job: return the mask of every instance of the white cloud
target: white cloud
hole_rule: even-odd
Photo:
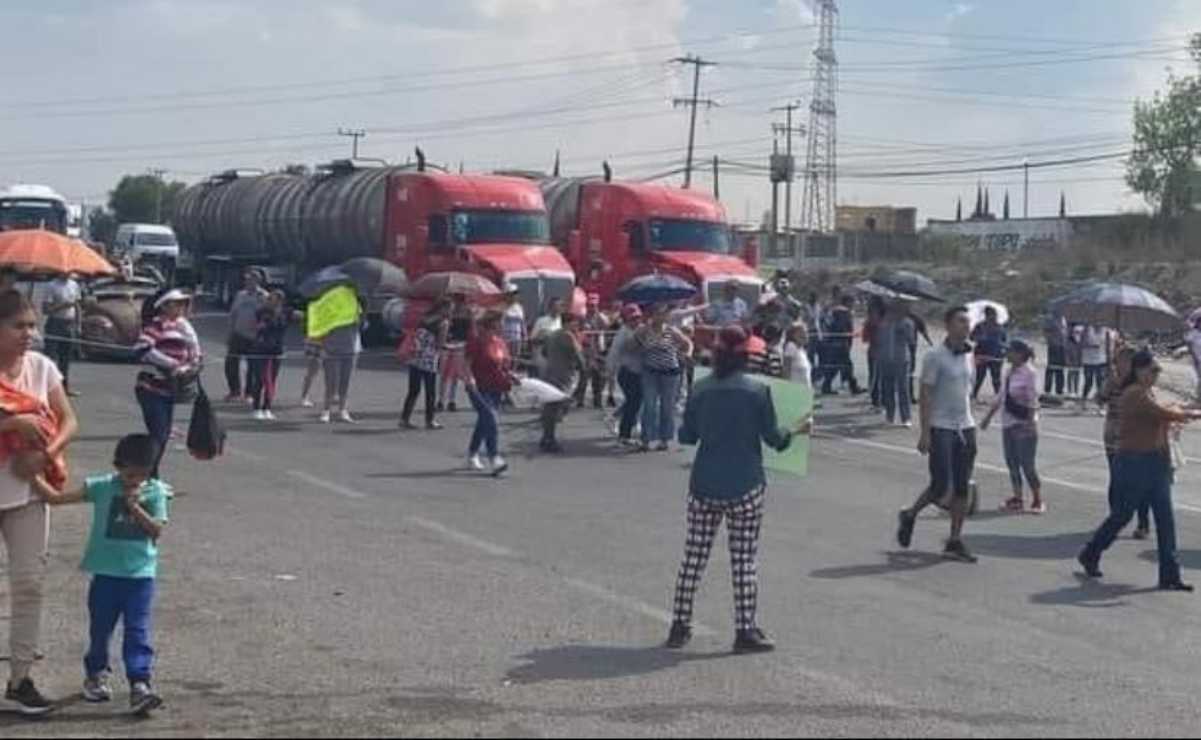
[[[975,5],[969,3],[959,2],[955,2],[945,18],[949,22],[953,22],[972,13],[975,9]]]

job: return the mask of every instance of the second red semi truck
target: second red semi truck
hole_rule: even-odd
[[[619,288],[632,278],[655,272],[674,274],[698,287],[698,303],[719,299],[725,285],[733,283],[750,308],[758,303],[764,284],[756,268],[758,259],[754,245],[742,252],[737,248],[723,204],[703,193],[655,184],[615,181],[606,178],[541,178],[539,184],[550,215],[551,239],[562,249],[585,290],[598,293],[606,303],[614,299]]]

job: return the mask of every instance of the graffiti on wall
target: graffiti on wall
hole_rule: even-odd
[[[1024,219],[1004,221],[929,222],[930,233],[954,238],[957,246],[963,249],[992,252],[1055,248],[1065,246],[1071,238],[1073,230],[1070,220],[1065,219]]]

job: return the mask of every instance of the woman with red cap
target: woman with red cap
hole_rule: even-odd
[[[757,624],[757,555],[765,502],[766,478],[763,466],[762,444],[783,452],[791,445],[793,435],[808,433],[811,421],[803,419],[791,431],[779,427],[769,387],[746,374],[749,337],[741,327],[731,326],[721,331],[715,351],[713,375],[697,383],[688,403],[679,436],[681,444],[700,445],[692,469],[687,509],[688,525],[685,554],[679,573],[674,598],[674,619],[666,647],[681,650],[690,640],[694,601],[722,519],[727,520],[736,614],[735,651],[743,654],[773,651],[774,645]]]

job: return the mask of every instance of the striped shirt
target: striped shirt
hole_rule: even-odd
[[[175,371],[185,367],[199,369],[202,351],[196,330],[187,319],[168,320],[160,317],[145,326],[134,349],[143,362],[157,369],[159,373],[143,372],[138,375],[138,387],[163,395],[175,396],[177,385],[174,378]]]
[[[667,328],[659,332],[648,332],[640,335],[639,341],[643,350],[643,360],[644,368],[652,372],[664,374],[675,374],[681,371],[680,353],[674,338]]]

